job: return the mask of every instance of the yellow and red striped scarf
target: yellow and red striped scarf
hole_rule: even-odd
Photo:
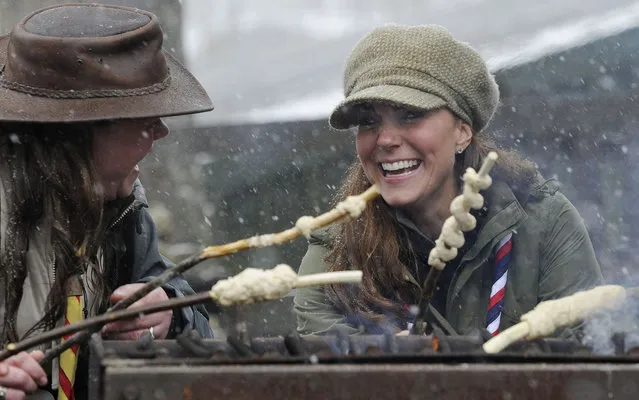
[[[73,387],[75,379],[79,349],[79,345],[75,345],[65,351],[60,355],[59,366],[59,377],[58,400],[74,400],[74,391]],[[67,325],[80,321],[83,317],[83,299],[81,287],[78,294],[78,290],[67,290],[67,301],[64,324]],[[68,339],[71,335],[68,335],[63,338],[63,341]],[[73,287],[78,285],[69,285]]]

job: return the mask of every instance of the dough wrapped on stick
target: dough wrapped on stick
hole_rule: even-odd
[[[289,293],[292,289],[297,288],[329,284],[350,283],[359,284],[362,279],[362,272],[357,270],[351,271],[340,271],[299,276],[287,264],[281,264],[272,269],[262,269],[248,268],[237,275],[217,282],[210,291],[180,298],[174,298],[164,302],[117,311],[108,312],[99,316],[51,330],[17,343],[10,343],[0,354],[0,360],[4,360],[14,354],[73,333],[87,330],[114,321],[133,318],[141,314],[150,314],[172,309],[176,309],[200,303],[214,302],[222,306],[228,306],[240,304],[248,304],[277,299]]]
[[[630,289],[626,290],[620,285],[602,285],[589,290],[579,292],[563,298],[541,302],[532,310],[521,316],[521,322],[509,328],[487,341],[483,346],[483,350],[488,353],[498,353],[516,341],[524,339],[530,340],[551,335],[559,328],[570,326],[583,320],[602,310],[611,310],[620,306],[625,300],[628,295],[638,295],[639,288]]]
[[[422,295],[419,305],[419,313],[416,317],[410,333],[420,335],[425,333],[425,327],[424,323],[426,314],[436,288],[439,277],[446,264],[457,256],[458,250],[466,243],[463,232],[473,230],[476,225],[476,219],[470,212],[470,208],[477,209],[483,207],[484,201],[483,197],[479,192],[488,188],[492,182],[489,172],[497,159],[497,153],[490,152],[478,172],[471,168],[467,169],[463,177],[464,185],[462,193],[453,200],[450,206],[451,216],[446,219],[442,227],[442,231],[439,237],[435,242],[435,246],[429,254],[428,261],[430,268],[422,287]]]
[[[256,236],[217,246],[210,246],[182,261],[147,283],[138,291],[115,304],[108,312],[113,311],[124,310],[156,288],[160,287],[172,279],[184,273],[196,265],[208,259],[221,257],[252,248],[257,248],[286,243],[302,235],[308,237],[312,231],[347,218],[356,218],[371,201],[379,195],[379,186],[375,184],[360,194],[347,199],[332,209],[316,217],[304,216],[299,219],[296,226],[280,232]],[[43,365],[50,362],[64,351],[76,344],[86,341],[92,332],[80,332],[62,343],[47,351],[41,363]]]

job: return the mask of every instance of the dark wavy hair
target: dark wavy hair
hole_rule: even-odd
[[[341,311],[346,315],[358,315],[374,322],[383,320],[390,315],[400,316],[407,314],[398,301],[397,297],[410,304],[414,304],[419,297],[419,290],[404,279],[404,275],[408,261],[414,259],[413,251],[404,231],[388,211],[389,207],[379,196],[362,214],[358,219],[345,221],[333,229],[335,239],[325,259],[329,271],[336,271],[358,269],[363,271],[363,283],[357,288],[345,285],[329,285],[326,289],[327,298]],[[463,153],[456,156],[455,167],[455,175],[459,178],[458,187],[462,186],[462,175],[469,166],[478,170],[489,152],[494,151],[498,153],[499,157],[491,173],[495,178],[505,181],[515,192],[527,189],[535,180],[537,169],[534,163],[519,156],[516,152],[498,148],[493,141],[483,134],[473,136],[470,144]],[[334,200],[338,202],[349,196],[359,194],[371,186],[360,163],[357,159],[350,167]]]
[[[35,229],[47,229],[50,240],[55,279],[47,299],[45,316],[23,336],[28,335],[38,330],[52,328],[65,312],[65,286],[71,277],[83,271],[90,262],[97,262],[97,254],[102,230],[103,198],[92,156],[92,124],[80,124],[0,123],[0,179],[6,198],[5,204],[0,204],[0,222],[7,228],[0,232],[0,240],[4,245],[0,252],[0,282],[5,289],[3,298],[5,310],[0,339],[3,344],[20,339],[16,329],[16,322],[27,272],[26,260],[30,236]],[[85,252],[77,251],[81,246]]]

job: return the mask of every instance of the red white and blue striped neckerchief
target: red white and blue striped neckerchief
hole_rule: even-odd
[[[493,336],[498,335],[502,311],[504,304],[505,293],[509,266],[511,261],[512,241],[512,232],[510,232],[495,246],[495,267],[493,277],[487,317],[487,330]]]
[[[509,266],[511,261],[512,241],[512,232],[510,232],[496,244],[494,252],[495,256],[495,268],[492,282],[490,298],[488,308],[486,328],[493,337],[498,334],[501,320],[501,315],[504,304],[505,293]],[[408,322],[407,329],[411,329],[413,324],[414,316]],[[410,308],[408,304],[404,304],[404,310],[410,313]]]
[[[487,201],[485,201],[483,207],[480,209],[471,209],[470,213],[476,218],[477,222],[476,227],[472,230],[465,233],[465,242],[462,248],[458,249],[458,256],[447,265],[445,271],[439,278],[439,290],[447,291],[451,282],[452,275],[456,269],[460,267],[460,261],[465,253],[475,244],[478,235],[485,222],[489,209]],[[412,327],[415,316],[415,310],[411,310],[411,307],[406,303],[404,303],[403,308],[408,316],[407,324],[409,331]],[[444,315],[444,311],[434,306],[435,298],[434,296],[431,305]],[[419,282],[420,278],[418,268],[415,271],[415,277]],[[427,267],[427,256],[423,258],[423,261]],[[444,274],[449,274],[448,279]],[[441,287],[441,284],[446,285],[446,287]]]

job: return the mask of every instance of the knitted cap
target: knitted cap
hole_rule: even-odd
[[[344,88],[345,100],[336,107],[330,117],[330,125],[337,129],[346,129],[358,123],[353,119],[352,106],[361,103],[376,101],[387,102],[429,110],[445,106],[479,132],[487,125],[497,108],[499,101],[499,89],[481,56],[469,46],[454,39],[445,28],[434,25],[413,26],[387,25],[375,29],[364,37],[355,47],[348,58],[344,75]]]

